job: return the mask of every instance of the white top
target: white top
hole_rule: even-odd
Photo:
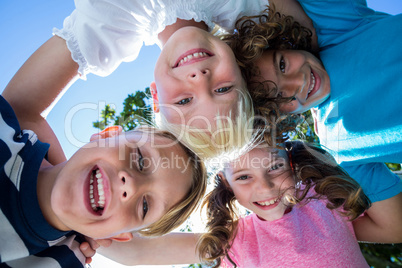
[[[234,28],[235,21],[242,16],[257,15],[268,6],[268,0],[140,0],[98,0],[94,1],[88,0],[75,0],[76,9],[64,20],[63,29],[54,29],[53,33],[65,39],[68,47],[71,52],[73,60],[79,64],[79,72],[84,80],[87,73],[93,73],[100,76],[106,76],[110,74],[123,62],[129,62],[136,59],[143,44],[148,45],[158,44],[157,36],[165,27],[174,23],[178,18],[186,20],[193,19],[198,22],[203,20],[211,31],[216,23],[229,32]]]

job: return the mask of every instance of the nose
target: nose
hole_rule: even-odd
[[[132,199],[133,196],[135,195],[137,190],[135,186],[135,182],[134,178],[130,176],[130,174],[124,171],[118,173],[119,181],[118,194],[121,201],[123,202],[127,202]]]
[[[271,190],[273,187],[274,189],[274,185],[271,181],[271,180],[265,177],[259,177],[257,183],[256,182],[254,186],[255,186],[255,191],[261,193]]]
[[[299,94],[302,90],[305,84],[305,78],[302,72],[296,72],[296,73],[285,75],[282,77],[279,85],[279,89],[282,94],[282,97],[290,97],[294,96],[297,98],[298,92]]]
[[[211,71],[207,68],[195,68],[190,71],[187,76],[187,79],[193,82],[202,81],[204,81],[208,79],[211,75]]]

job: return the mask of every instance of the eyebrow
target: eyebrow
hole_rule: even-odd
[[[244,169],[237,170],[237,171],[232,173],[232,177],[236,177],[236,174],[249,170],[246,168],[242,168]]]

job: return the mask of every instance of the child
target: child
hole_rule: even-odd
[[[280,150],[264,147],[254,149],[226,167],[216,180],[217,186],[208,196],[205,202],[208,209],[208,233],[202,236],[198,246],[202,256],[210,255],[206,260],[217,258],[217,267],[221,257],[226,257],[223,261],[225,267],[239,267],[314,266],[363,267],[367,265],[361,253],[351,223],[346,220],[354,220],[369,207],[370,202],[357,183],[350,178],[335,162],[330,155],[320,148],[309,146],[301,142],[294,141],[285,143],[285,150]],[[239,219],[235,209],[235,200],[254,214]],[[358,239],[362,239],[365,232],[359,228],[356,221],[355,230]],[[363,216],[359,221],[370,221],[369,216]]]
[[[100,253],[126,265],[194,263],[202,260],[210,262],[216,259],[216,268],[223,262],[224,266],[232,267],[234,262],[238,267],[293,267],[297,266],[308,267],[368,267],[360,251],[356,238],[360,240],[371,241],[371,232],[376,232],[378,236],[382,236],[382,242],[391,241],[394,235],[386,234],[376,222],[377,211],[371,211],[370,202],[363,192],[360,186],[339,167],[331,156],[321,148],[312,146],[299,141],[285,143],[285,149],[274,149],[264,146],[256,147],[236,161],[230,163],[216,178],[216,186],[208,195],[204,203],[207,208],[208,221],[207,226],[208,232],[204,234],[180,233],[169,234],[163,237],[154,239],[144,239],[136,237],[128,243],[112,243],[111,247],[98,249]],[[240,218],[236,210],[235,200],[254,214]],[[85,256],[91,256],[89,249]],[[366,213],[361,215],[367,209]]]
[[[64,22],[63,30],[54,30],[55,34],[65,39],[72,56],[79,66],[78,72],[83,80],[88,73],[104,76],[108,75],[124,61],[131,61],[136,58],[143,44],[149,45],[158,44],[162,50],[155,67],[155,80],[150,86],[154,104],[154,111],[157,115],[162,114],[166,120],[158,119],[159,124],[173,123],[190,125],[207,130],[214,123],[216,115],[233,116],[244,114],[238,107],[245,110],[246,118],[250,118],[252,114],[251,103],[233,53],[225,43],[208,32],[213,29],[216,22],[226,29],[233,29],[235,20],[241,16],[259,13],[267,2],[266,0],[250,1],[237,0],[221,1],[193,1],[184,0],[174,1],[164,0],[130,1],[112,0],[96,1],[80,0],[76,2],[76,9]]]
[[[130,240],[134,231],[150,236],[165,234],[181,224],[192,212],[205,192],[206,183],[204,165],[193,152],[178,142],[177,138],[168,132],[145,126],[120,135],[119,131],[101,132],[95,140],[81,148],[67,161],[52,131],[44,118],[36,116],[57,94],[64,84],[64,77],[72,74],[67,71],[65,58],[69,57],[64,40],[54,36],[33,54],[12,79],[0,97],[0,163],[1,203],[0,254],[1,266],[14,267],[25,267],[35,265],[39,267],[83,267],[85,259],[78,251],[78,242],[74,241],[75,235],[79,233],[95,238],[109,238],[121,241]],[[40,131],[42,136],[51,144],[42,143],[36,134],[30,130],[31,127]],[[19,113],[14,113],[14,106]]]
[[[402,163],[401,117],[397,116],[402,99],[400,94],[391,94],[383,91],[379,95],[379,90],[386,83],[399,86],[402,82],[398,67],[401,60],[399,50],[399,27],[402,15],[392,16],[369,9],[364,1],[301,1],[300,2],[314,23],[318,37],[319,52],[320,60],[310,53],[309,31],[296,23],[291,18],[272,13],[257,16],[260,20],[258,24],[245,18],[238,22],[238,32],[227,39],[240,63],[255,105],[262,110],[269,108],[265,113],[269,115],[277,103],[280,110],[287,113],[301,113],[315,107],[316,131],[322,144],[332,152],[337,161],[362,187],[373,203],[373,207],[377,206],[377,202],[387,202],[389,207],[395,207],[394,211],[388,215],[388,222],[395,222],[394,234],[401,234],[402,210],[402,181],[385,166],[384,162]],[[394,40],[386,45],[386,50],[381,49],[384,45],[383,40]],[[382,57],[373,57],[380,51]]]

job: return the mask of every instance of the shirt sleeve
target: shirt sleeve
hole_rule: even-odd
[[[341,164],[342,167],[347,171],[349,175],[357,181],[361,186],[363,190],[372,202],[382,201],[383,200],[388,199],[402,192],[402,181],[397,175],[390,171],[388,167],[383,163],[368,163],[366,164],[345,166]]]
[[[89,72],[101,76],[106,76],[113,72],[123,61],[128,62],[133,60],[137,57],[145,38],[143,33],[150,32],[152,17],[163,6],[153,7],[151,1],[127,1],[105,0],[89,1],[91,0],[75,0],[76,9],[64,21],[62,30],[54,29],[53,33],[65,39],[74,61],[78,63],[79,67],[79,71],[83,80]],[[152,12],[147,12],[147,10],[152,10]]]
[[[366,0],[298,0],[307,15],[312,19],[318,38],[319,46],[322,47],[329,45],[335,44],[348,37],[348,34],[353,30],[374,20],[380,19],[390,15],[388,14],[371,10],[367,5]]]
[[[145,0],[141,1],[123,0],[75,0],[76,9],[64,21],[62,29],[54,29],[53,33],[65,39],[74,61],[78,62],[81,78],[85,79],[87,74],[91,73],[101,76],[106,76],[110,74],[123,62],[129,62],[136,59],[143,44],[148,45],[158,44],[157,36],[167,26],[173,24],[178,18],[186,20],[204,21],[211,30],[216,23],[227,30],[233,29],[236,19],[244,15],[254,15],[260,12],[265,8],[266,0],[247,1],[243,0],[224,0],[220,1],[200,0]]]
[[[228,0],[225,4],[218,8],[214,8],[214,13],[212,20],[216,23],[221,27],[230,32],[235,28],[235,24],[238,19],[244,16],[253,16],[258,15],[266,9],[268,5],[268,0],[255,0],[251,1],[241,0]],[[220,2],[218,1],[212,1],[215,2]]]

